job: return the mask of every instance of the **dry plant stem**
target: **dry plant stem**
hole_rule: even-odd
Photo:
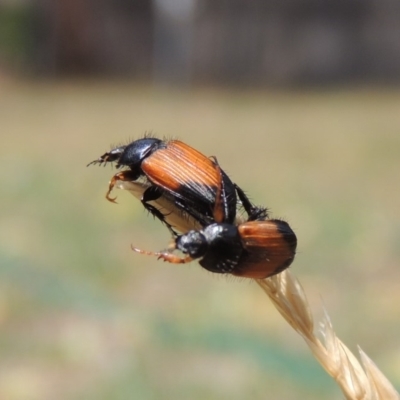
[[[270,278],[256,281],[268,295],[279,312],[287,321],[304,339],[310,348],[313,354],[327,372],[340,386],[347,399],[368,400],[399,400],[400,396],[389,382],[370,359],[360,350],[361,358],[364,368],[350,351],[335,334],[328,315],[320,322],[319,339],[315,333],[313,317],[304,291],[298,280],[291,275],[288,269]],[[184,218],[180,212],[174,209],[174,205],[162,197],[152,204],[162,211],[170,211],[165,215],[168,222],[182,232],[197,228],[194,221],[189,218]],[[148,184],[141,182],[121,182],[117,183],[116,188],[127,190],[140,199]]]
[[[319,332],[315,332],[312,314],[304,291],[298,280],[291,275],[289,269],[268,279],[255,280],[267,294],[279,312],[292,327],[296,331],[303,337],[315,357],[326,371],[337,382],[347,399],[358,400],[399,400],[400,396],[388,380],[370,359],[360,349],[360,356],[363,366],[352,353],[335,334],[327,313],[320,323]]]

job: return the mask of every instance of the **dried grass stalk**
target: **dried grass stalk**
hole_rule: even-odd
[[[279,274],[267,279],[255,280],[268,295],[279,312],[287,321],[305,340],[313,354],[327,372],[334,378],[341,388],[347,399],[368,400],[383,400],[400,399],[399,395],[391,384],[368,357],[359,349],[363,367],[352,353],[340,340],[334,332],[329,316],[325,313],[324,319],[320,322],[319,335],[321,339],[315,333],[313,317],[304,291],[298,280],[291,275],[288,269]],[[168,222],[181,232],[185,232],[191,229],[200,229],[196,221],[182,214],[167,198],[162,197],[151,203],[164,213]],[[115,186],[119,189],[127,190],[133,195],[140,199],[144,191],[148,187],[148,183],[139,181],[131,182],[120,182]]]
[[[292,327],[297,332],[303,337],[315,357],[326,371],[339,385],[347,399],[358,400],[400,400],[399,394],[387,379],[371,360],[359,349],[362,365],[352,353],[335,334],[330,320],[327,313],[320,323],[319,332],[315,331],[313,317],[304,291],[298,280],[287,270],[268,279],[261,279],[255,280],[270,298],[274,305],[280,313]]]

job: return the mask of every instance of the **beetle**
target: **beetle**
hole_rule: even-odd
[[[207,270],[215,273],[230,274],[236,276],[257,279],[263,279],[279,273],[290,266],[294,259],[297,245],[297,238],[287,222],[279,219],[268,219],[255,221],[247,221],[238,225],[223,223],[213,223],[200,230],[192,230],[177,237],[171,248],[160,252],[147,252],[134,247],[131,248],[140,254],[154,255],[167,262],[180,264],[189,262],[195,259],[200,259],[199,264]],[[174,250],[179,250],[185,255],[182,257],[173,253]]]
[[[110,196],[112,190],[119,181],[132,182],[143,180],[147,186],[140,199],[144,208],[166,225],[173,235],[178,235],[159,208],[149,203],[164,198],[172,204],[173,208],[195,220],[202,228],[214,222],[223,223],[234,223],[238,206],[242,205],[248,216],[247,221],[263,219],[266,214],[266,209],[254,206],[241,188],[230,180],[227,174],[221,169],[215,157],[208,157],[186,144],[178,140],[163,140],[155,137],[145,136],[126,145],[115,147],[87,165],[104,165],[108,163],[116,163],[116,168],[127,168],[112,177],[105,197],[113,203],[117,199]]]
[[[157,208],[163,215],[166,223],[174,227],[175,230],[181,233],[185,233],[193,229],[201,229],[202,225],[197,220],[185,213],[174,205],[173,199],[164,195],[155,200],[150,202],[149,204]],[[125,190],[132,194],[136,198],[140,200],[142,198],[144,191],[151,185],[142,181],[118,181],[115,188]]]

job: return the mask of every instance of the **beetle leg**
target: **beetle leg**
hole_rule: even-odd
[[[151,256],[157,256],[158,259],[161,259],[170,263],[181,264],[188,263],[192,261],[193,259],[189,256],[181,257],[172,253],[168,252],[151,252],[143,250],[140,249],[133,246],[131,246],[132,250],[140,254],[150,255]]]
[[[189,263],[190,262],[194,260],[189,256],[181,257],[171,253],[159,253],[158,255],[158,259],[162,259],[164,262],[166,261],[170,263],[181,264]]]
[[[128,170],[129,171],[123,171],[114,175],[111,179],[109,183],[109,188],[106,194],[106,199],[113,203],[116,203],[116,199],[117,197],[112,198],[111,196],[110,198],[110,194],[117,182],[118,181],[130,181],[135,180],[135,178],[132,172]]]
[[[224,183],[222,178],[222,174],[219,166],[216,164],[220,179],[219,185],[218,185],[216,194],[214,207],[213,210],[213,214],[214,220],[218,223],[222,223],[225,219],[225,196]]]
[[[260,221],[264,220],[269,217],[268,216],[268,212],[266,208],[253,205],[247,196],[244,192],[238,185],[234,184],[236,191],[241,202],[245,210],[248,215],[248,221],[256,221],[254,220]]]
[[[165,224],[174,237],[177,237],[178,235],[174,230],[170,224],[166,221],[165,216],[161,211],[152,205],[147,202],[159,199],[162,195],[160,189],[154,186],[151,186],[145,190],[142,196],[141,201],[142,204],[147,211],[151,213],[154,217],[158,218],[161,222]]]
[[[215,222],[220,223],[224,222],[226,217],[228,213],[227,211],[226,198],[224,181],[223,176],[216,157],[211,155],[210,159],[212,159],[214,163],[218,173],[219,181],[215,198],[215,202],[213,210],[213,215]]]
[[[110,194],[114,187],[117,181],[121,179],[118,179],[118,175],[122,174],[120,173],[115,175],[111,178],[111,179],[109,183],[109,188],[106,194],[106,199],[113,203],[117,203],[116,200],[117,197],[112,198],[111,196],[110,198]]]

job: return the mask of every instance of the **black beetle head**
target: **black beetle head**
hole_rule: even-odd
[[[162,143],[162,140],[155,138],[149,138],[145,138],[134,141],[127,145],[119,146],[104,154],[96,160],[90,162],[87,166],[94,164],[104,165],[109,162],[117,162],[116,167],[120,168],[124,166],[130,167],[134,171],[139,171],[142,161],[154,151],[161,147]]]
[[[124,166],[128,166],[133,170],[139,168],[143,160],[160,147],[161,140],[156,138],[144,138],[134,141],[126,146],[124,150],[118,159],[117,168]]]
[[[189,255],[193,258],[199,258],[203,256],[207,251],[208,247],[208,243],[204,235],[199,231],[192,230],[185,234],[180,236],[176,240],[176,248],[184,253]]]

